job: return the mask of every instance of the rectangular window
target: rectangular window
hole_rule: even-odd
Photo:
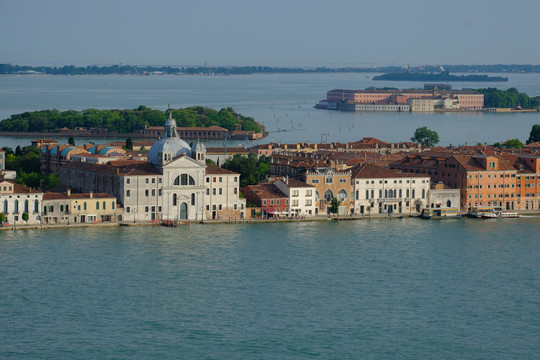
[[[130,184],[130,178],[127,178],[126,180],[126,184]]]
[[[149,183],[149,178],[145,178],[145,183],[149,184],[147,183]]]
[[[238,189],[236,188],[234,188],[234,194],[236,195],[238,191]]]
[[[215,188],[211,190],[213,190],[213,195],[216,195],[216,189]]]
[[[233,207],[234,210],[237,210],[237,204],[234,204]]]
[[[126,212],[129,213],[130,213],[130,207],[126,207]]]
[[[149,211],[149,207],[147,206],[145,206],[145,212],[148,212]]]
[[[155,189],[152,189],[152,196],[155,196]]]
[[[219,195],[222,195],[222,188],[219,188]]]
[[[145,196],[149,196],[149,190],[147,190],[149,189],[145,190]]]
[[[155,178],[152,178],[152,182],[154,185],[155,181]]]
[[[130,197],[130,190],[126,190],[126,197]]]

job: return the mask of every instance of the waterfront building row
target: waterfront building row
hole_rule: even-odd
[[[459,189],[461,193],[460,205],[463,210],[478,206],[499,206],[509,210],[535,210],[540,209],[540,155],[530,154],[456,154],[431,152],[420,154],[409,154],[401,161],[391,164],[392,168],[412,173],[429,175],[433,183],[441,182],[454,189]]]

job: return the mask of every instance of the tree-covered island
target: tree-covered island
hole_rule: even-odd
[[[79,127],[90,128],[103,128],[109,131],[125,134],[132,133],[150,126],[163,126],[168,116],[168,111],[155,110],[142,105],[135,109],[121,110],[116,109],[108,110],[88,109],[81,111],[72,110],[62,111],[54,109],[29,112],[14,115],[0,122],[0,131],[7,132],[57,132],[63,128],[75,129]],[[239,124],[244,131],[262,132],[261,126],[252,118],[237,113],[229,107],[219,110],[198,106],[181,109],[170,109],[179,127],[200,127],[219,126],[233,131]]]

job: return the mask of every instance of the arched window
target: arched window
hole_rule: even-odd
[[[451,207],[451,201],[449,200],[447,200],[447,207]]]
[[[104,200],[102,204],[103,206],[103,210],[107,209],[106,208],[106,203]]]
[[[402,189],[399,189],[399,196],[401,199],[402,195]]]
[[[381,188],[379,191],[379,198],[382,198],[383,196],[383,192]]]
[[[113,200],[111,203],[111,209],[113,209],[114,211],[115,207],[115,203]]]
[[[173,194],[173,206],[176,206],[177,204],[177,195],[175,194]]]
[[[99,210],[100,205],[98,200],[97,202],[96,200],[96,210]]]
[[[191,196],[191,205],[194,206],[195,204],[195,193],[192,193]]]
[[[4,214],[7,214],[8,212],[8,201],[6,200],[4,200],[4,204],[3,209]]]
[[[415,198],[415,189],[412,189],[412,198]]]
[[[36,199],[34,202],[34,213],[38,213],[39,211],[39,201]]]
[[[408,198],[410,193],[408,188],[407,190],[406,188],[406,197]]]
[[[320,199],[320,195],[318,191],[316,189],[315,196],[316,201],[319,201]]]
[[[195,185],[195,181],[194,181],[193,177],[187,174],[182,174],[179,176],[174,180],[173,185]]]
[[[324,194],[324,199],[327,201],[331,201],[334,197],[333,193],[329,188]]]
[[[366,190],[366,199],[369,199],[369,190]]]
[[[83,210],[87,210],[87,204],[85,201],[83,204]]]
[[[426,198],[425,197],[425,189],[422,189],[422,199]]]
[[[183,202],[180,207],[180,219],[187,219],[188,217],[188,207],[187,203]]]
[[[17,213],[15,214],[19,213],[19,201],[17,200],[15,200],[14,207],[14,213]]]
[[[60,212],[63,212],[64,210],[64,206],[62,203],[60,206]]]
[[[29,201],[27,200],[25,200],[24,208],[24,212],[27,213],[29,213]]]
[[[373,199],[374,197],[374,190],[371,190],[371,197],[369,198]]]
[[[347,199],[347,194],[345,190],[341,189],[338,193],[338,200],[342,202],[343,201]]]

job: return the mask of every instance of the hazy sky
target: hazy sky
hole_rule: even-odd
[[[321,1],[317,0],[221,0],[152,0],[0,0],[0,62],[24,65],[108,65],[112,64],[191,65],[232,65],[341,66],[448,64],[493,64],[497,63],[540,64],[540,0],[456,0],[452,1],[424,0]]]

